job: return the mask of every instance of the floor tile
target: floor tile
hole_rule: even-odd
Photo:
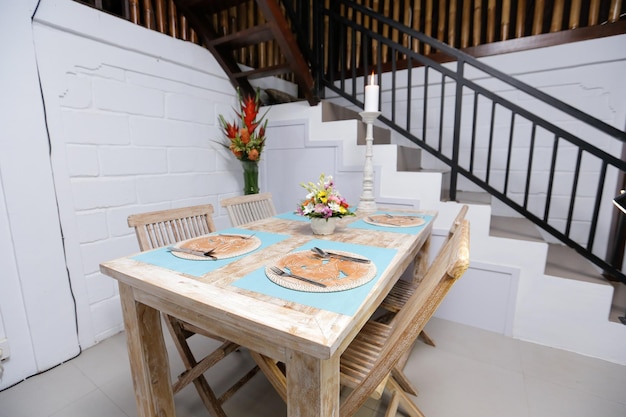
[[[519,341],[496,333],[446,320],[435,318],[431,318],[425,329],[427,333],[435,342],[437,349],[453,353],[482,362],[514,371],[521,371],[521,366]]]
[[[566,387],[572,388],[582,392],[586,392],[608,400],[626,404],[626,398],[623,393],[626,386],[626,367],[617,365],[609,362],[527,342],[521,342],[522,362],[525,375],[534,377]]]
[[[465,417],[530,417],[525,392],[523,375],[519,372],[513,371],[460,355],[424,345],[418,342],[405,368],[405,373],[418,389],[418,396],[415,400],[416,405],[427,415],[441,417],[455,417],[463,415]]]
[[[96,387],[72,362],[68,362],[41,374],[32,377],[6,391],[0,392],[0,409],[10,417],[43,417],[54,413],[81,398],[88,393],[94,391]]]
[[[50,417],[128,417],[125,413],[100,390],[94,390],[83,397],[71,403],[71,404],[57,412],[50,415]]]
[[[96,349],[87,349],[71,362],[82,372],[96,385],[102,385],[121,373],[127,372],[130,368],[124,334],[121,333],[101,342]]]
[[[119,408],[129,417],[138,417],[134,391],[132,383],[132,378],[129,372],[115,378],[100,386],[100,390]]]
[[[610,401],[605,398],[583,391],[532,377],[527,377],[526,382],[531,412],[531,417],[610,417],[622,417],[626,416],[626,404]]]

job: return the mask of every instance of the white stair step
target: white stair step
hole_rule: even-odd
[[[602,275],[600,270],[573,249],[561,244],[548,244],[548,255],[545,272],[549,275],[595,283],[607,284],[607,280]]]
[[[531,241],[544,241],[536,226],[530,221],[524,218],[517,218],[498,216],[491,216],[490,235],[498,237]]]

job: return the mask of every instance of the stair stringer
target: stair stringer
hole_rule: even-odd
[[[608,323],[608,311],[612,297],[612,288],[594,283],[571,283],[564,279],[544,275],[548,246],[546,242],[535,242],[489,236],[491,206],[471,203],[467,217],[471,223],[471,265],[467,273],[452,290],[436,314],[440,317],[544,345],[555,347],[626,365],[626,353],[617,347],[626,345],[626,335],[621,324]],[[302,123],[304,136],[301,159],[295,163],[300,167],[312,151],[334,162],[331,169],[340,190],[353,205],[357,205],[361,188],[365,147],[356,144],[357,121],[351,120],[321,122],[321,106],[311,107],[304,103],[289,103],[272,107],[268,117],[272,126],[284,126],[290,123]],[[379,205],[412,207],[437,210],[439,214],[434,225],[432,254],[436,252],[460,206],[459,202],[440,202],[441,173],[425,172],[395,172],[397,154],[396,145],[375,145],[373,158],[375,174],[374,184],[376,201]],[[314,167],[289,174],[299,181],[315,181],[321,171]],[[304,190],[296,188],[296,194],[288,192],[288,196],[304,197]],[[297,201],[293,201],[287,209],[292,209]],[[277,195],[286,190],[272,191]],[[619,343],[606,343],[615,339]],[[268,142],[274,140],[268,135]]]

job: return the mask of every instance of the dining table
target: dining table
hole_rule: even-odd
[[[247,247],[223,257],[205,257],[173,251],[171,247],[163,247],[100,263],[100,272],[118,281],[132,377],[139,417],[176,416],[167,352],[159,316],[162,312],[204,329],[213,334],[285,364],[287,384],[287,416],[292,417],[338,416],[340,404],[340,356],[362,327],[373,314],[398,279],[419,279],[428,267],[430,242],[436,211],[393,208],[341,217],[332,235],[313,235],[308,218],[289,212],[239,226],[217,231],[209,235],[239,236],[251,240]],[[326,286],[312,284],[273,273],[271,267],[277,265],[288,272],[311,277]],[[311,251],[319,247],[340,257],[322,258]],[[323,275],[332,265],[336,274],[327,280]],[[194,248],[191,242],[182,242],[175,247]],[[368,262],[353,262],[340,255],[361,259]]]

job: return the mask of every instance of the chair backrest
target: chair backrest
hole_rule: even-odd
[[[214,207],[210,204],[202,205],[142,213],[128,216],[128,225],[135,228],[136,233],[140,248],[143,251],[172,244],[184,240],[196,237],[216,231],[212,216]]]
[[[260,193],[228,198],[221,200],[221,206],[226,208],[231,222],[232,226],[237,226],[277,215],[273,202],[271,193]]]
[[[434,313],[454,283],[462,276],[469,266],[469,224],[468,220],[463,220],[460,226],[455,229],[450,239],[446,242],[429,268],[423,280],[394,320],[392,330],[370,371],[361,384],[352,391],[342,404],[340,416],[352,415],[388,376],[395,365],[413,344],[425,325]]]
[[[453,235],[456,230],[461,224],[465,218],[466,215],[469,208],[468,205],[463,205],[454,220],[449,230],[447,239],[450,239]]]

